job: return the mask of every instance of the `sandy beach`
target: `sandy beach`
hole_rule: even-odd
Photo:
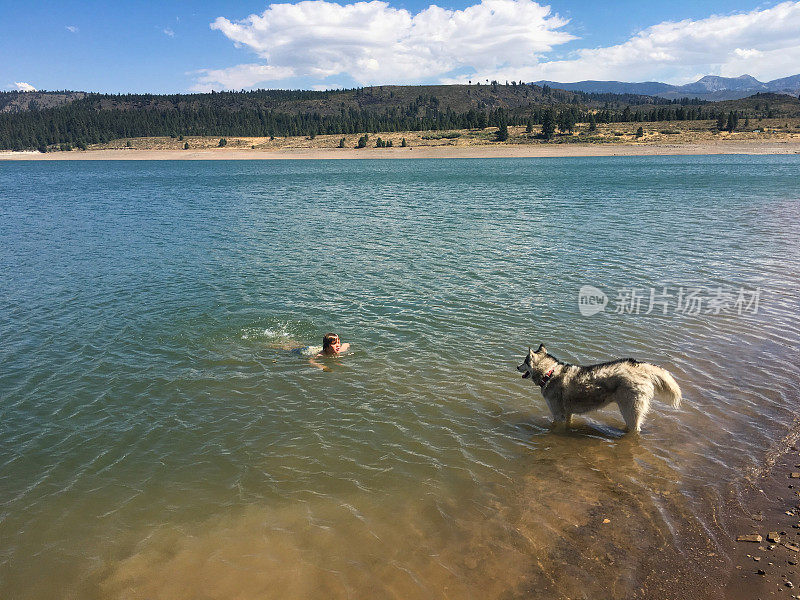
[[[746,476],[746,484],[739,487],[740,495],[730,499],[728,510],[733,517],[728,528],[732,534],[726,548],[731,560],[729,580],[725,589],[725,598],[745,600],[751,598],[782,597],[798,598],[797,587],[800,583],[797,563],[800,551],[800,450],[800,422],[796,422],[787,436],[765,456],[764,466]]]
[[[299,148],[259,149],[228,147],[191,150],[139,149],[110,149],[46,153],[32,152],[0,152],[0,160],[13,161],[38,160],[236,160],[393,159],[468,158],[575,157],[614,156],[699,155],[759,155],[800,154],[800,140],[773,141],[769,140],[721,140],[717,142],[662,144],[536,144],[452,145],[381,148]]]

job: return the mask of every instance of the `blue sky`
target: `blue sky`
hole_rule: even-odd
[[[276,4],[252,1],[216,3],[175,2],[24,2],[0,0],[0,89],[64,89],[106,92],[164,93],[264,87],[312,89],[377,84],[452,83],[489,79],[574,81],[584,79],[657,80],[683,84],[705,74],[735,76],[748,73],[764,81],[800,72],[800,2],[691,1],[679,0],[663,3],[563,0],[547,4],[528,0],[465,0],[437,3],[407,0],[355,4],[322,0]]]

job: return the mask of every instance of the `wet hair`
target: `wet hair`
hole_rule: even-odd
[[[340,339],[338,335],[334,333],[330,332],[323,335],[323,352],[327,351],[332,345],[335,340]]]

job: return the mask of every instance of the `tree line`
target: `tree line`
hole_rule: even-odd
[[[215,94],[212,101],[202,103],[182,102],[177,105],[165,101],[171,97],[136,95],[140,108],[107,108],[95,97],[89,97],[58,107],[14,113],[0,113],[0,149],[20,150],[57,146],[80,148],[121,138],[178,136],[267,137],[307,136],[409,131],[472,129],[491,127],[554,124],[564,131],[571,131],[576,123],[600,123],[697,120],[715,120],[724,115],[727,125],[729,114],[711,105],[670,103],[663,105],[614,108],[608,102],[603,108],[593,109],[572,103],[559,105],[531,105],[510,109],[499,108],[482,110],[473,108],[459,112],[447,107],[433,95],[422,95],[405,106],[366,108],[342,108],[336,114],[322,114],[316,111],[292,113],[228,101],[239,97],[236,93]],[[272,99],[300,99],[320,92],[290,92],[268,90],[257,93],[269,94]]]

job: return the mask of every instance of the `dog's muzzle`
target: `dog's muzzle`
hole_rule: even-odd
[[[530,373],[525,366],[526,365],[521,365],[517,367],[518,371],[523,373],[522,375],[522,379],[530,377]]]

